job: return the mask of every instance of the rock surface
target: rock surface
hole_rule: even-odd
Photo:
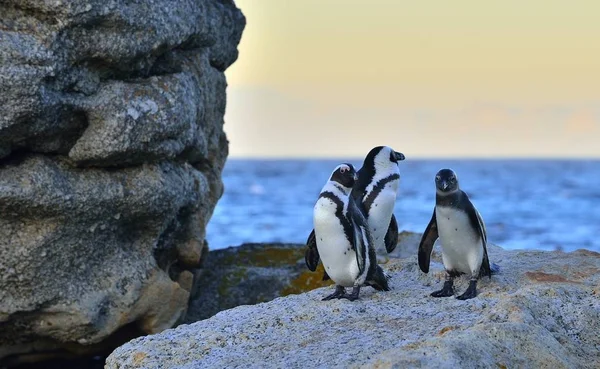
[[[237,47],[246,20],[231,0],[77,0],[71,1],[7,0],[0,2],[0,242],[0,359],[12,363],[41,359],[56,355],[86,353],[115,346],[122,339],[145,333],[157,333],[183,318],[205,245],[205,226],[223,190],[220,176],[227,154],[227,140],[222,128],[226,99],[224,70],[237,59]]]
[[[114,351],[107,359],[106,369],[155,368],[288,367],[382,367],[473,368],[477,367],[564,368],[598,368],[600,364],[600,254],[585,250],[568,253],[535,251],[506,251],[496,246],[489,246],[490,259],[501,267],[500,273],[479,282],[479,295],[472,300],[462,301],[452,298],[433,299],[428,294],[442,286],[444,274],[438,249],[434,252],[430,274],[424,275],[418,268],[415,255],[405,259],[392,258],[384,267],[392,276],[390,293],[364,288],[359,301],[338,300],[325,302],[319,300],[331,291],[332,287],[320,288],[307,293],[287,296],[253,306],[242,306],[221,312],[209,319],[133,340]],[[469,283],[463,278],[456,284],[457,294],[462,293]]]
[[[251,305],[272,300],[278,297],[309,291],[316,288],[331,285],[331,281],[322,281],[323,270],[321,264],[318,271],[313,273],[306,268],[304,258],[305,245],[272,243],[274,244],[246,244],[225,249],[210,251],[203,262],[197,285],[201,287],[193,297],[189,307],[186,322],[190,323],[208,318],[221,311],[241,305]]]
[[[241,305],[251,305],[272,300],[278,297],[305,292],[332,284],[331,280],[322,281],[323,271],[322,264],[319,264],[317,271],[313,273],[306,268],[304,258],[305,244],[291,244],[273,243],[271,244],[246,244],[236,247],[211,251],[207,254],[199,273],[197,286],[202,286],[193,295],[185,321],[190,323],[208,318],[221,311]],[[389,257],[406,258],[416,254],[421,234],[404,231],[399,234],[397,247]]]

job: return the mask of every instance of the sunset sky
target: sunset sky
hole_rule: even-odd
[[[600,157],[600,1],[514,0],[490,1],[316,0],[235,0],[248,21],[239,49],[241,57],[228,71],[228,101],[225,129],[230,139],[230,157],[361,157],[373,146],[387,144],[411,157]]]

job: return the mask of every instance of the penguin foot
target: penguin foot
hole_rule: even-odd
[[[430,294],[430,296],[435,297],[448,297],[453,296],[454,292],[453,283],[453,281],[447,280],[444,284],[442,289],[434,292]]]
[[[469,286],[465,292],[462,295],[455,297],[460,300],[465,300],[473,298],[477,296],[477,288],[476,290],[477,281],[475,280],[471,280]]]
[[[346,295],[345,288],[341,286],[336,286],[336,289],[334,293],[323,298],[322,301],[325,301],[330,300],[336,298],[341,299],[339,298],[344,298]]]
[[[360,287],[353,287],[352,293],[350,294],[345,294],[339,298],[344,298],[349,300],[350,301],[354,301],[358,299],[359,299],[359,297]]]

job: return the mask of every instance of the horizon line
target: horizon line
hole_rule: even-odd
[[[487,161],[502,160],[511,160],[518,161],[525,160],[548,161],[554,160],[565,161],[600,161],[600,156],[520,156],[415,156],[411,157],[407,157],[405,161],[422,160],[483,160]],[[245,156],[229,155],[226,160],[261,160],[265,161],[274,160],[333,160],[363,160],[365,157],[355,156],[348,156],[344,157],[338,156],[257,156]]]

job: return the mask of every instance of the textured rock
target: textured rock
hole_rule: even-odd
[[[65,354],[92,352],[119,344],[118,340],[145,333],[155,333],[171,326],[184,316],[204,249],[205,226],[223,190],[220,176],[227,154],[227,140],[222,128],[226,99],[224,70],[237,59],[237,46],[246,20],[231,0],[85,0],[63,1],[35,0],[5,0],[0,3],[0,229],[0,361],[17,362]]]
[[[314,367],[382,367],[473,368],[477,367],[564,368],[598,368],[600,364],[600,254],[584,250],[569,253],[534,251],[507,251],[493,245],[489,251],[491,260],[501,266],[501,273],[479,283],[479,297],[465,301],[449,298],[435,299],[428,294],[442,285],[444,274],[439,253],[435,252],[432,258],[432,269],[428,275],[420,273],[415,256],[404,259],[392,259],[384,268],[392,274],[392,291],[385,293],[365,288],[359,301],[338,300],[325,302],[319,300],[331,291],[331,287],[317,289],[307,293],[283,297],[269,302],[251,306],[242,306],[222,312],[209,319],[133,340],[117,349],[108,357],[106,368],[190,368],[285,367],[289,368]],[[469,283],[464,277],[456,285],[461,293]]]
[[[209,252],[203,263],[197,285],[201,287],[192,298],[186,319],[189,323],[208,318],[221,311],[241,305],[251,305],[272,300],[278,297],[304,292],[320,287],[330,285],[332,281],[322,281],[323,270],[320,264],[318,272],[312,273],[305,267],[304,256],[305,245],[295,244],[275,244],[248,244]]]
[[[305,244],[249,244],[208,252],[199,273],[197,286],[201,286],[192,298],[185,321],[189,323],[208,318],[221,311],[241,305],[251,305],[272,300],[278,297],[305,292],[332,284],[331,280],[322,281],[323,269],[320,263],[316,272],[311,272],[306,268],[304,258]],[[421,234],[404,231],[399,234],[397,246],[391,256],[398,258],[404,258],[416,254]]]

